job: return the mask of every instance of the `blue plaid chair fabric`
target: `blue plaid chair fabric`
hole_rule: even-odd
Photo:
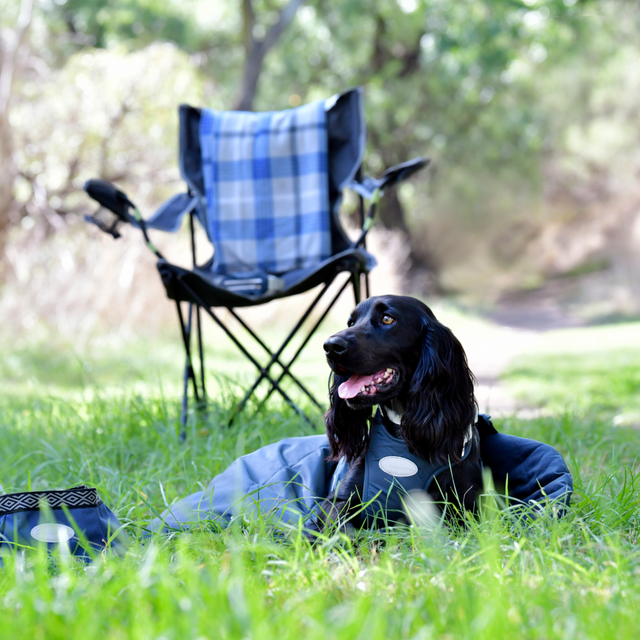
[[[330,206],[329,201],[327,117],[324,100],[301,107],[281,112],[255,113],[202,110],[200,122],[200,140],[206,204],[206,222],[208,234],[215,248],[212,270],[219,275],[258,271],[277,274],[314,266],[331,256]]]

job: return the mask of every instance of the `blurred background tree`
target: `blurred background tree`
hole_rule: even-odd
[[[2,15],[2,90],[7,97],[0,115],[3,166],[0,193],[1,233],[23,249],[26,242],[46,242],[51,230],[72,227],[90,205],[79,189],[86,178],[98,175],[119,182],[142,206],[151,208],[181,186],[176,167],[176,105],[185,101],[218,108],[281,109],[328,96],[356,83],[365,86],[369,145],[366,169],[373,173],[420,153],[435,159],[430,173],[388,195],[377,223],[395,232],[409,248],[404,265],[406,290],[419,293],[452,293],[476,302],[503,300],[524,291],[548,291],[591,316],[640,311],[638,153],[640,66],[640,8],[624,0],[335,0],[181,0],[48,0],[27,11],[27,1],[5,0]],[[17,260],[10,258],[7,280],[15,276]],[[11,81],[6,80],[7,60],[13,69]],[[346,201],[347,215],[355,203]]]
[[[13,139],[9,114],[15,77],[20,71],[22,61],[21,56],[27,32],[31,22],[32,12],[32,5],[31,0],[25,0],[19,5],[12,5],[7,12],[3,12],[3,19],[0,23],[0,247],[2,247],[5,234],[10,221],[8,211],[13,199],[13,182],[15,178],[16,170],[13,155]]]

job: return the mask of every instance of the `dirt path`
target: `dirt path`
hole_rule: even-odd
[[[540,336],[539,332],[503,326],[495,325],[495,330],[491,336],[483,336],[481,340],[465,340],[464,344],[468,356],[470,367],[477,379],[476,394],[480,412],[495,416],[529,413],[533,410],[526,406],[511,395],[505,384],[500,381],[500,376],[515,357],[521,354],[533,351],[536,343]]]
[[[512,300],[499,305],[489,318],[490,324],[487,330],[480,332],[469,331],[467,335],[459,336],[465,347],[471,368],[477,379],[476,395],[480,407],[480,411],[494,416],[518,414],[524,416],[538,415],[538,409],[526,405],[512,396],[504,384],[499,380],[501,375],[512,361],[518,356],[527,353],[534,353],[542,336],[546,331],[581,326],[583,322],[565,311],[552,299],[534,295],[518,300]]]

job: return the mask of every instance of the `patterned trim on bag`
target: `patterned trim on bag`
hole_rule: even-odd
[[[41,502],[46,501],[51,509],[59,509],[63,505],[70,509],[88,507],[96,507],[102,504],[102,500],[99,496],[96,489],[83,486],[59,491],[42,491],[15,493],[0,496],[0,516],[20,512],[38,510]]]

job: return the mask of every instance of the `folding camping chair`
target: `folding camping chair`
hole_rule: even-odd
[[[369,296],[368,273],[377,263],[364,244],[382,191],[425,167],[430,160],[421,157],[388,169],[379,180],[361,176],[365,140],[362,89],[358,87],[323,101],[280,112],[259,113],[210,111],[183,105],[179,107],[180,134],[179,155],[180,171],[188,187],[187,193],[172,197],[146,222],[126,195],[104,180],[89,180],[84,187],[87,193],[104,207],[86,219],[117,239],[121,223],[130,223],[140,228],[148,245],[158,258],[157,267],[169,298],[175,301],[186,354],[181,422],[184,428],[187,419],[189,381],[197,404],[207,401],[201,311],[209,315],[256,368],[259,375],[236,408],[239,412],[264,379],[271,385],[264,402],[275,391],[311,424],[314,425],[281,385],[286,376],[321,410],[322,405],[290,369],[343,290],[351,283],[356,304],[360,302],[362,277]],[[239,308],[250,307],[304,292],[323,285],[278,349],[272,350],[235,311]],[[176,232],[185,214],[189,216],[193,267],[189,269],[169,263],[149,239],[148,229]],[[338,212],[345,186],[359,194],[361,230],[355,242],[349,239],[340,222]],[[342,272],[350,276],[332,297],[291,358],[284,360],[283,352]],[[215,312],[215,308],[226,308],[266,353],[267,362],[263,366]],[[197,217],[213,246],[213,257],[198,266],[193,220]],[[194,319],[200,372],[196,372],[192,342]],[[271,373],[277,364],[279,375]],[[365,213],[364,199],[370,202]]]

